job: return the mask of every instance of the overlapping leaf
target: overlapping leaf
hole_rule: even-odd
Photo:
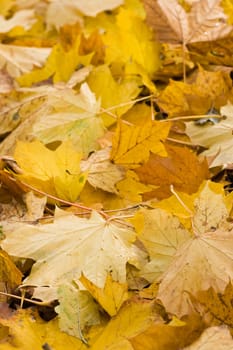
[[[29,225],[20,225],[7,235],[7,239],[4,241],[3,246],[11,255],[35,259],[36,263],[33,267],[31,274],[24,281],[27,285],[32,284],[38,286],[48,286],[55,287],[68,281],[76,280],[77,282],[82,271],[88,279],[99,287],[103,287],[107,276],[108,272],[112,273],[113,279],[123,283],[126,279],[126,263],[130,262],[137,265],[139,260],[136,249],[133,244],[136,238],[134,231],[126,226],[120,226],[112,222],[107,222],[98,213],[93,213],[90,219],[82,219],[70,214],[61,212],[56,218],[53,223],[37,226]]]

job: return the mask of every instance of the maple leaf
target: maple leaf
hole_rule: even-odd
[[[25,47],[12,45],[0,44],[0,68],[5,67],[5,68],[11,77],[18,77],[20,74],[29,72],[35,67],[41,67],[45,62],[50,53],[51,49],[49,48]]]
[[[216,290],[222,292],[233,275],[233,255],[231,249],[233,242],[232,227],[225,221],[228,213],[224,200],[219,193],[215,193],[207,183],[200,193],[199,197],[195,199],[195,204],[196,212],[193,217],[193,221],[194,237],[188,240],[177,250],[172,263],[164,273],[161,280],[157,297],[162,301],[168,311],[180,316],[189,313],[192,308],[189,297],[189,292],[195,296],[198,291],[212,287]],[[209,199],[213,200],[212,207],[209,207]]]
[[[158,98],[158,104],[162,110],[169,114],[170,117],[181,115],[201,115],[207,113],[212,108],[219,109],[223,105],[231,98],[232,83],[228,73],[219,71],[217,72],[209,72],[199,67],[199,69],[195,79],[192,84],[181,82],[171,80],[165,89],[161,93]]]
[[[5,251],[1,250],[0,251],[0,280],[1,284],[0,288],[2,292],[5,292],[6,290],[11,293],[11,291],[17,287],[21,282],[22,277],[22,273],[19,270],[14,264],[10,257]],[[2,297],[1,295],[1,301],[3,301]]]
[[[118,195],[131,203],[138,203],[142,201],[142,197],[143,193],[145,193],[153,189],[153,187],[148,185],[146,185],[140,182],[138,176],[133,171],[129,170],[128,170],[124,179],[120,181],[116,184],[116,187],[118,191]]]
[[[190,233],[182,226],[177,218],[161,209],[147,210],[142,209],[136,214],[132,220],[136,228],[137,234],[139,239],[144,245],[149,254],[149,262],[142,267],[141,271],[141,275],[151,282],[155,281],[166,269],[172,261],[175,254],[180,246],[190,238]]]
[[[56,287],[61,284],[74,280],[78,282],[82,271],[87,278],[97,286],[102,287],[104,286],[108,272],[112,273],[113,279],[123,283],[126,279],[126,263],[130,262],[137,265],[139,259],[137,253],[138,250],[133,244],[136,238],[135,232],[126,226],[120,226],[111,221],[107,222],[97,213],[93,212],[90,219],[82,219],[60,210],[57,214],[53,223],[38,226],[28,225],[15,228],[13,233],[9,234],[3,244],[6,249],[11,255],[31,258],[37,261],[33,266],[31,274],[24,281],[25,284],[31,284],[39,286],[49,286]],[[66,239],[68,234],[69,240]]]
[[[121,8],[116,17],[116,26],[112,26],[112,28],[106,32],[103,38],[106,48],[106,57],[105,59],[106,63],[118,62],[122,62],[126,63],[126,72],[137,75],[138,73],[145,81],[148,80],[148,86],[154,90],[153,84],[150,82],[160,65],[160,57],[159,59],[160,46],[157,41],[153,40],[153,34],[142,18],[130,8],[126,9]]]
[[[17,11],[10,19],[6,19],[2,16],[0,16],[0,32],[2,33],[6,33],[15,27],[19,26],[24,28],[26,30],[30,28],[36,20],[34,12],[34,10],[27,9],[29,10],[25,10]]]
[[[185,44],[193,42],[208,41],[215,40],[227,36],[232,30],[232,26],[228,25],[227,21],[227,17],[224,12],[222,7],[220,6],[221,0],[207,0],[203,1],[201,0],[193,1],[190,7],[190,11],[186,11],[177,0],[165,1],[167,0],[143,0],[146,9],[148,22],[155,30],[160,41],[175,43],[183,43]]]
[[[80,166],[83,172],[88,172],[87,181],[95,188],[99,188],[104,190],[108,192],[117,193],[117,189],[114,185],[124,178],[124,169],[121,167],[110,162],[110,149],[106,148],[106,149],[101,150],[94,153],[86,160],[81,162]]]
[[[183,147],[173,146],[166,144],[165,148],[168,154],[168,157],[162,157],[156,154],[151,154],[149,160],[142,166],[134,170],[142,183],[158,186],[156,189],[143,195],[143,199],[158,198],[165,198],[171,195],[170,186],[173,185],[176,190],[190,194],[196,192],[202,181],[208,177],[208,168],[206,160],[200,162],[195,154],[187,148]]]
[[[220,291],[224,289],[229,279],[233,277],[232,268],[233,270],[233,256],[231,252],[233,242],[232,237],[232,232],[218,231],[205,233],[186,242],[177,252],[171,265],[167,270],[162,277],[162,281],[160,285],[157,297],[163,302],[167,310],[179,316],[183,315],[190,311],[189,298],[185,291],[195,293],[199,290],[214,286],[215,289]]]
[[[96,97],[101,99],[101,106],[104,112],[105,109],[110,112],[110,114],[104,113],[101,115],[104,121],[105,126],[107,127],[116,122],[116,118],[120,116],[130,109],[134,103],[132,100],[138,95],[140,91],[139,82],[137,78],[133,78],[129,79],[127,77],[120,80],[121,81],[114,80],[111,71],[107,65],[100,65],[92,70],[87,79],[87,82],[91,90],[95,93]]]
[[[155,121],[146,121],[143,126],[139,125],[131,125],[123,121],[119,120],[114,138],[113,137],[111,158],[115,163],[119,164],[132,165],[136,165],[144,162],[148,160],[150,152],[153,152],[161,156],[166,156],[167,154],[165,149],[163,143],[167,136],[170,128],[170,123],[162,123]]]
[[[209,157],[213,157],[213,161],[211,163],[211,167],[221,166],[233,163],[232,149],[233,145],[232,139],[233,117],[233,107],[231,103],[229,103],[226,105],[221,107],[220,111],[222,116],[224,116],[223,120],[220,120],[219,123],[207,123],[204,125],[199,125],[192,122],[186,123],[186,132],[192,141],[192,142],[200,145],[208,149],[201,154],[204,156]]]
[[[232,348],[233,346],[233,341],[230,332],[228,328],[224,326],[221,326],[217,327],[211,327],[206,329],[198,340],[191,345],[187,347],[184,348],[184,350],[200,350],[198,349],[206,350],[210,350],[214,348],[218,348],[220,350],[228,350]]]
[[[59,305],[55,309],[55,310],[59,316],[59,326],[62,331],[74,336],[82,340],[85,339],[84,336],[86,327],[99,324],[100,322],[100,317],[99,313],[98,306],[94,301],[91,295],[88,291],[79,290],[70,284],[67,283],[60,286],[57,291],[59,301]]]
[[[91,282],[82,274],[79,280],[80,280],[82,284],[98,302],[109,315],[112,316],[116,315],[119,310],[124,302],[129,298],[128,289],[128,283],[120,283],[113,280],[110,274],[108,274],[105,283],[104,288],[100,288],[95,285]]]
[[[41,350],[46,344],[59,350],[63,350],[65,346],[67,349],[74,348],[82,350],[86,347],[80,340],[65,333],[60,331],[56,318],[49,322],[46,322],[39,317],[38,313],[30,309],[20,309],[10,316],[12,317],[5,318],[1,317],[0,320],[1,328],[8,328],[4,335],[5,336],[1,341],[1,348],[4,350],[11,350],[15,349],[24,350],[29,350],[33,349],[37,350]]]
[[[67,52],[64,48],[60,43],[54,45],[43,68],[35,69],[29,73],[20,76],[17,80],[20,85],[26,86],[30,86],[35,83],[52,78],[55,83],[62,81],[68,81],[78,66],[82,65],[86,66],[90,64],[93,54],[93,53],[83,56],[78,54],[80,43],[80,36],[78,36],[76,40],[71,47]]]
[[[68,23],[71,24],[82,21],[82,17],[80,15],[80,11],[84,15],[91,16],[95,17],[99,13],[106,10],[111,10],[119,6],[123,3],[123,0],[100,0],[93,2],[92,0],[88,0],[84,2],[78,2],[78,3],[74,0],[63,0],[62,3],[58,0],[53,0],[49,5],[47,9],[46,17],[46,21],[49,26],[53,25],[58,29],[63,25]],[[56,16],[53,14],[56,13]]]
[[[55,151],[51,151],[38,141],[24,143],[19,141],[16,146],[15,153],[15,158],[23,171],[23,175],[17,175],[20,179],[33,186],[47,193],[54,195],[59,198],[74,201],[76,200],[84,185],[86,180],[86,174],[80,172],[80,165],[81,155],[75,151],[70,142],[62,143]]]
[[[98,338],[92,346],[92,350],[105,349],[113,347],[116,349],[131,349],[132,347],[128,339],[140,333],[153,323],[162,320],[161,316],[157,314],[154,306],[154,302],[144,300],[135,298],[126,303],[124,307],[122,307],[116,316],[112,318]]]
[[[174,318],[167,324],[160,322],[155,323],[139,334],[129,339],[132,345],[134,350],[145,350],[143,349],[151,350],[184,349],[184,346],[196,340],[197,336],[200,334],[204,327],[204,322],[200,319],[202,318],[195,315],[191,315],[181,320]]]
[[[233,317],[232,306],[233,290],[231,282],[229,282],[226,287],[223,293],[217,293],[212,287],[207,290],[198,292],[195,297],[191,295],[191,299],[194,305],[196,310],[204,317],[206,322],[210,325],[221,325],[225,324],[231,328],[233,327]]]

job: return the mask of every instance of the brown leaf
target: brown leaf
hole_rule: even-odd
[[[173,185],[176,190],[190,194],[196,192],[203,180],[208,178],[208,166],[206,160],[200,162],[195,154],[187,148],[182,147],[172,146],[167,144],[166,149],[169,157],[163,157],[153,154],[152,153],[147,163],[135,170],[141,182],[147,184],[158,186],[158,188],[143,195],[144,200],[150,199],[155,197],[159,199],[165,198],[171,196],[170,186]]]
[[[174,0],[166,1],[168,0],[144,0],[145,7],[146,9],[148,22],[155,30],[160,41],[174,43],[181,43],[188,44],[186,43],[214,40],[225,37],[231,32],[233,27],[227,24],[227,17],[224,12],[222,7],[220,6],[221,0],[201,0],[192,2],[190,9],[190,11],[186,11],[178,1]]]

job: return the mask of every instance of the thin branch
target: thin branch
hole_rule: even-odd
[[[196,120],[206,118],[210,119],[211,118],[215,118],[220,120],[225,118],[224,117],[220,115],[212,114],[208,114],[210,115],[195,115],[179,117],[170,118],[166,119],[160,120],[160,122],[168,122],[175,121],[190,120],[194,120],[192,119]]]
[[[32,300],[28,298],[22,297],[12,294],[4,292],[1,292],[0,290],[0,295],[2,295],[14,298],[15,299],[21,300],[21,305],[22,303],[22,301],[26,301],[39,306],[51,306],[51,302],[43,302]]]
[[[32,186],[22,181],[17,181],[25,187],[37,193],[47,197],[61,203],[81,209],[88,211],[89,213],[93,211],[94,209],[77,203],[68,201],[52,195],[47,193]],[[102,211],[101,211],[95,210],[106,219],[110,218],[109,217],[109,216]],[[10,179],[16,181],[15,179],[10,176],[9,177]]]
[[[117,108],[123,107],[128,105],[132,104],[146,100],[147,100],[154,96],[155,95],[150,95],[143,97],[133,100],[121,103],[117,105],[113,106],[110,107],[105,109],[105,112],[108,112]]]

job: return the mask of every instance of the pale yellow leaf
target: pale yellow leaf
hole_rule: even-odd
[[[153,282],[163,273],[172,261],[179,247],[190,238],[190,233],[182,226],[177,218],[170,214],[160,209],[149,210],[143,209],[137,213],[133,219],[133,222],[136,226],[136,231],[140,220],[140,226],[142,226],[137,233],[139,240],[143,243],[149,254],[149,262],[142,267],[141,273],[148,281]]]
[[[233,106],[230,102],[226,105],[221,107],[221,114],[225,118],[216,123],[207,123],[204,125],[199,125],[194,122],[186,122],[186,134],[190,137],[192,142],[208,148],[207,150],[202,153],[203,156],[210,157],[214,158],[211,163],[211,167],[222,166],[226,166],[233,163],[233,140],[232,136],[233,120]]]
[[[138,261],[138,249],[133,244],[136,238],[135,232],[126,226],[117,224],[112,221],[109,222],[105,220],[98,214],[93,212],[90,219],[79,218],[69,213],[59,211],[53,223],[36,225],[36,226],[17,223],[14,228],[7,225],[2,224],[7,231],[3,230],[7,236],[2,245],[11,255],[32,258],[36,261],[29,276],[24,280],[24,284],[31,285],[56,287],[64,283],[75,280],[77,283],[82,271],[88,279],[96,285],[100,287],[104,286],[107,274],[111,272],[114,280],[124,283],[126,280],[126,263],[129,262],[136,266]]]
[[[4,44],[0,44],[0,68],[5,67],[10,75],[15,78],[19,76],[20,74],[29,72],[35,67],[41,67],[45,62],[51,50],[50,48],[25,47],[21,46],[17,46]]]
[[[144,0],[148,17],[148,21],[155,29],[159,39],[165,42],[187,43],[205,41],[213,41],[227,36],[232,30],[232,26],[228,25],[227,20],[227,16],[224,12],[222,7],[220,6],[221,0],[206,0],[204,1],[200,0],[192,2],[191,11],[187,12],[177,0],[165,1],[167,0]]]
[[[189,346],[185,347],[184,350],[211,350],[215,349],[222,350],[232,350],[233,348],[233,342],[232,337],[228,328],[229,327],[223,326],[220,326],[216,327],[212,327],[208,328],[204,331],[199,339]]]
[[[157,297],[162,301],[167,311],[175,314],[179,317],[190,312],[192,309],[190,302],[189,293],[195,295],[199,290],[203,290],[212,286],[216,291],[223,291],[227,284],[229,279],[233,279],[233,239],[232,231],[224,231],[218,230],[214,232],[208,232],[189,240],[179,248],[172,263],[165,272],[162,278]]]
[[[100,323],[100,317],[99,313],[98,306],[94,301],[92,297],[88,291],[81,291],[71,285],[67,283],[59,286],[57,293],[58,293],[59,305],[55,307],[55,310],[59,316],[59,327],[61,331],[65,332],[70,335],[74,336],[80,339],[85,336],[85,327],[95,325]]]
[[[121,167],[110,162],[110,151],[109,147],[94,153],[86,160],[81,162],[81,168],[83,172],[88,172],[87,181],[95,188],[99,188],[105,191],[113,193],[117,193],[116,183],[117,183],[124,178],[124,169]]]
[[[30,29],[33,24],[36,20],[34,10],[30,10],[24,9],[26,10],[17,11],[10,19],[6,19],[2,16],[0,16],[0,33],[6,33],[8,32],[15,27],[19,26],[24,28],[26,30]]]

